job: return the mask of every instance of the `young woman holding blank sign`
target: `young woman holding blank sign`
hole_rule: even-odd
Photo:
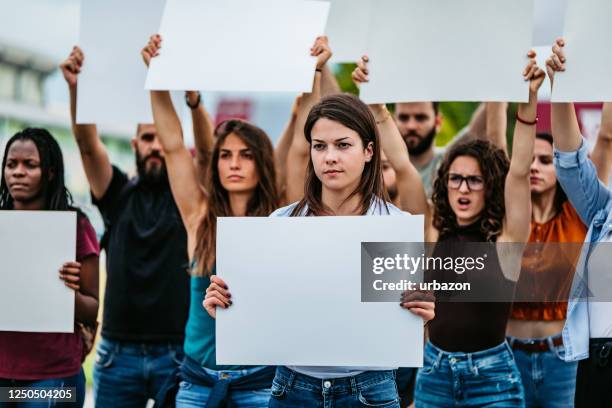
[[[379,140],[375,119],[367,106],[354,96],[344,94],[327,97],[314,106],[302,126],[304,135],[310,146],[310,157],[306,177],[304,198],[299,202],[277,210],[271,216],[330,216],[353,215],[376,216],[400,216],[405,213],[385,201]],[[400,407],[393,368],[355,367],[278,367],[273,384],[269,407],[318,406],[322,404],[349,407],[374,406]],[[212,316],[215,312],[215,306],[226,307],[231,298],[226,283],[217,277],[206,296],[205,305]],[[419,316],[426,322],[434,317],[434,303],[429,301],[404,301],[402,306]],[[316,75],[314,92],[305,96],[301,103],[311,104],[318,101],[317,83],[320,75]]]
[[[76,261],[67,262],[59,268],[59,277],[68,288],[75,291],[75,333],[48,333],[0,332],[0,387],[25,387],[33,389],[47,387],[76,387],[76,406],[82,406],[85,396],[85,380],[81,365],[86,355],[92,347],[98,309],[98,282],[99,248],[95,232],[85,215],[72,206],[72,198],[64,183],[64,166],[60,147],[47,130],[28,128],[16,134],[8,141],[2,163],[2,177],[0,181],[0,210],[47,211],[77,211],[77,235]],[[51,405],[43,406],[75,406],[75,403],[58,403]],[[32,406],[24,401],[23,406]]]
[[[191,275],[191,303],[184,348],[186,357],[181,369],[181,381],[176,400],[176,407],[220,406],[229,401],[236,406],[265,407],[268,403],[274,371],[273,367],[220,366],[216,365],[214,308],[210,304],[203,308],[204,293],[211,294],[213,286],[219,292],[226,293],[215,275],[216,243],[216,217],[227,216],[267,216],[278,207],[279,195],[277,189],[273,147],[265,132],[253,125],[240,120],[230,120],[222,123],[215,131],[216,140],[207,172],[207,177],[203,190],[199,185],[195,166],[187,149],[183,144],[181,126],[167,91],[152,91],[151,95],[154,118],[165,154],[172,191],[188,234],[188,254],[192,260]],[[147,65],[153,57],[157,56],[161,47],[161,37],[153,36],[141,53]],[[330,58],[320,39],[311,52],[318,57],[319,68]],[[223,297],[224,301],[215,298],[220,306],[227,307],[233,303],[229,297]]]

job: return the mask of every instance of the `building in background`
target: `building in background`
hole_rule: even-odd
[[[59,143],[63,152],[66,170],[66,183],[73,195],[77,204],[89,215],[99,234],[104,229],[97,211],[92,208],[89,195],[89,187],[81,163],[79,152],[72,135],[68,105],[59,106],[48,103],[46,82],[53,74],[57,75],[57,65],[55,61],[41,54],[5,43],[0,43],[0,152],[4,153],[5,144],[12,135],[26,127],[43,127],[49,130]],[[109,129],[105,128],[100,130],[105,144],[108,148],[112,161],[129,170],[134,168],[134,158],[129,141],[131,135],[129,129]]]

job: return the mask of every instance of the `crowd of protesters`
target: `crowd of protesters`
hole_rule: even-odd
[[[168,91],[150,91],[154,123],[138,125],[132,142],[137,172],[133,178],[112,164],[95,125],[76,124],[77,78],[87,66],[85,53],[77,46],[60,66],[70,92],[72,127],[94,203],[104,219],[105,232],[99,244],[88,218],[75,206],[65,185],[62,152],[51,134],[43,129],[27,128],[10,138],[3,154],[0,188],[0,210],[77,212],[76,259],[59,266],[59,277],[75,294],[75,331],[69,334],[0,332],[0,387],[76,387],[78,407],[83,405],[86,384],[81,363],[92,348],[97,326],[99,254],[105,250],[107,274],[100,337],[95,350],[93,389],[96,408],[144,407],[151,398],[158,407],[408,407],[612,407],[612,364],[607,364],[612,345],[612,303],[587,301],[585,293],[605,271],[593,262],[605,249],[599,244],[612,241],[612,192],[606,187],[612,164],[612,103],[604,104],[600,135],[591,154],[582,138],[573,104],[552,103],[552,132],[536,133],[538,92],[545,78],[565,69],[564,40],[558,40],[545,67],[538,67],[533,50],[526,54],[525,71],[515,73],[529,83],[529,101],[518,105],[510,156],[506,145],[507,103],[481,103],[469,124],[443,149],[434,147],[443,119],[438,102],[396,103],[391,112],[385,104],[365,105],[357,96],[341,93],[328,64],[332,51],[326,37],[319,37],[309,52],[317,60],[312,92],[299,96],[276,148],[264,130],[247,121],[231,119],[214,126],[198,92],[185,92],[195,134],[195,157],[184,144],[181,123]],[[232,309],[231,284],[216,276],[216,217],[400,216],[425,214],[424,238],[438,256],[450,256],[449,249],[466,242],[491,244],[485,279],[507,287],[520,301],[446,303],[436,294],[402,294],[400,305],[426,324],[423,368],[216,365],[215,317],[217,308]],[[161,35],[152,35],[140,53],[146,65],[163,51]],[[370,79],[369,58],[364,55],[351,75],[358,86]],[[528,243],[574,244],[575,251],[560,253],[560,246],[531,247]]]

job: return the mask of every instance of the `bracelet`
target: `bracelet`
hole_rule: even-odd
[[[188,96],[186,92],[185,94],[185,101],[187,106],[192,110],[198,108],[201,102],[201,94],[202,93],[198,92],[198,96],[197,100],[194,105],[191,105]]]
[[[315,71],[321,73],[322,73],[322,69],[318,68],[316,68]]]
[[[531,122],[523,119],[519,116],[518,111],[516,114],[516,120],[521,123],[525,125],[532,126],[537,124],[538,122],[538,117],[536,116],[535,120]]]
[[[391,115],[389,111],[385,109],[385,113],[386,113],[384,118],[377,120],[375,120],[377,125],[379,125],[383,123],[391,117]]]

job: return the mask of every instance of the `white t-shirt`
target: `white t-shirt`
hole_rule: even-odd
[[[287,367],[299,373],[321,379],[329,379],[353,376],[357,375],[365,371],[384,371],[397,369],[397,367],[365,367],[353,366],[349,367],[333,366],[290,366]],[[374,199],[366,215],[369,216],[404,216],[409,214],[402,211],[388,202],[386,207],[381,200]],[[295,203],[288,206],[278,209],[269,216],[273,217],[289,217],[298,203]],[[302,211],[302,215],[307,214],[307,207]]]
[[[588,306],[589,316],[590,338],[612,338],[612,266],[609,261],[612,245],[612,233],[609,233],[607,236],[600,240],[592,250],[589,258],[588,269],[588,286],[589,290],[594,296],[594,301],[589,301]]]

